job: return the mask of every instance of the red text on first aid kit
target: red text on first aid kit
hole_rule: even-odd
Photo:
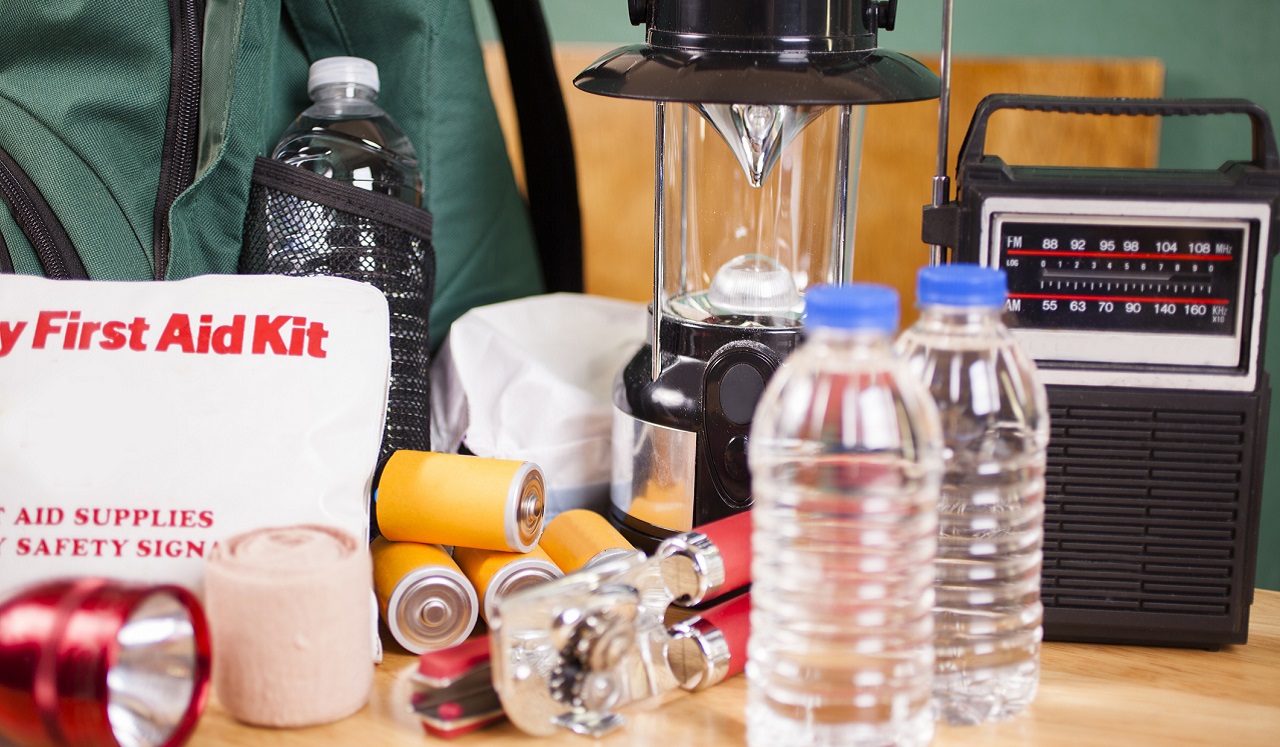
[[[144,317],[135,317],[130,320],[94,320],[83,318],[80,311],[49,310],[40,312],[34,322],[0,320],[0,358],[21,346],[34,350],[94,350],[229,355],[249,354],[325,358],[327,354],[324,345],[329,333],[323,322],[310,320],[304,316],[259,314],[253,316],[238,314],[218,321],[210,314],[193,315],[175,312],[159,325]]]

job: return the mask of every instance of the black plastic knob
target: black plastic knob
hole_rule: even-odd
[[[642,25],[647,23],[650,0],[628,0],[629,15],[632,25]]]
[[[893,31],[895,27],[898,0],[872,0],[865,8],[865,16],[864,23],[868,30],[873,33],[879,30]]]
[[[723,458],[725,473],[728,477],[737,482],[746,482],[750,476],[747,458],[748,435],[737,435],[730,439],[725,446]]]

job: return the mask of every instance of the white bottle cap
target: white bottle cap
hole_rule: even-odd
[[[308,90],[309,95],[322,85],[338,83],[349,83],[369,87],[375,92],[379,91],[380,85],[377,67],[374,63],[366,59],[355,57],[340,56],[321,59],[311,64],[309,69]]]

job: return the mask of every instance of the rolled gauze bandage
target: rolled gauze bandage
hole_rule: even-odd
[[[219,702],[237,719],[255,726],[300,727],[335,721],[356,712],[366,703],[374,677],[369,596],[372,573],[370,555],[365,545],[343,531],[315,525],[255,530],[226,540],[210,554],[205,573],[205,606],[213,641],[213,683]]]

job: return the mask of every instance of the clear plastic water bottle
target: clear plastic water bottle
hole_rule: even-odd
[[[818,286],[806,292],[806,340],[772,377],[753,418],[748,450],[753,484],[753,606],[748,653],[747,736],[752,747],[815,745],[908,746],[929,744],[934,731],[929,692],[933,666],[932,614],[937,495],[941,473],[941,431],[934,403],[892,348],[899,310],[897,293],[888,287],[856,283],[848,286]]]
[[[309,69],[308,92],[314,102],[291,123],[272,152],[272,158],[355,188],[341,194],[302,183],[291,188],[261,191],[256,223],[260,229],[254,241],[246,227],[246,249],[241,258],[241,272],[295,275],[327,275],[366,282],[383,291],[389,306],[391,363],[386,422],[379,458],[380,465],[398,449],[425,451],[430,449],[429,313],[433,292],[434,260],[430,239],[430,219],[426,211],[388,208],[391,198],[420,209],[423,203],[423,180],[413,145],[393,118],[376,103],[380,82],[376,64],[360,57],[333,57],[315,61]]]
[[[1033,362],[1001,321],[1006,294],[1006,273],[969,264],[922,268],[919,274],[917,296],[921,314],[917,322],[900,336],[899,348],[914,373],[925,383],[939,406],[945,441],[945,469],[940,501],[935,615],[936,649],[934,700],[938,716],[953,724],[972,724],[1003,719],[1018,713],[1033,700],[1038,686],[1042,614],[1040,591],[1048,417],[1046,395]]]
[[[309,70],[308,93],[314,103],[297,117],[281,137],[270,157],[360,188],[389,195],[417,206],[422,205],[423,185],[414,147],[400,127],[376,102],[380,87],[377,66],[371,61],[354,57],[330,57],[313,62]]]

